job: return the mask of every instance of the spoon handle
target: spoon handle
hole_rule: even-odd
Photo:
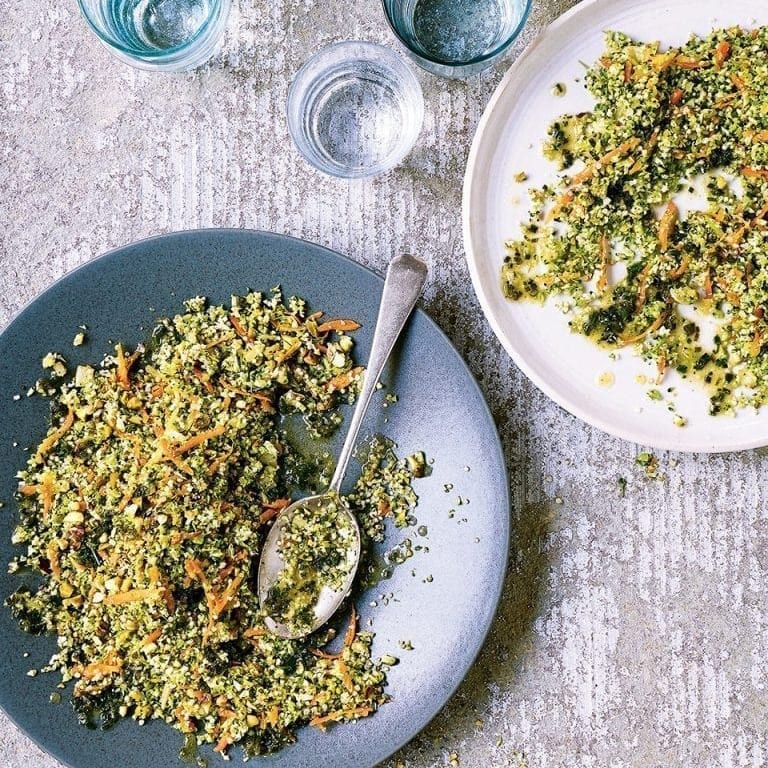
[[[427,275],[427,265],[412,255],[403,254],[392,259],[388,267],[370,354],[362,388],[355,408],[330,486],[330,490],[340,491],[347,467],[354,450],[361,425],[384,367],[422,291]]]

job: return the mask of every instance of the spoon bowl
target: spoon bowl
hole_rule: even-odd
[[[263,605],[270,603],[270,595],[286,565],[280,550],[280,542],[288,525],[297,512],[307,511],[311,514],[327,513],[330,503],[335,507],[333,513],[339,516],[338,529],[347,528],[353,532],[352,540],[347,543],[346,559],[349,570],[340,586],[335,589],[325,584],[319,592],[314,611],[314,618],[311,624],[298,626],[277,620],[274,616],[265,617],[265,625],[270,632],[285,639],[298,639],[319,629],[337,610],[350,591],[358,568],[361,554],[361,534],[357,520],[342,498],[332,491],[323,494],[306,497],[294,502],[284,509],[276,519],[264,542],[258,570],[258,600]]]

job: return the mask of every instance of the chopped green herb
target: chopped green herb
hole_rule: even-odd
[[[663,50],[658,42],[641,43],[620,32],[607,32],[605,52],[586,74],[587,85],[596,102],[592,111],[561,116],[550,126],[544,154],[566,173],[555,183],[532,191],[533,207],[520,237],[507,242],[502,275],[503,292],[511,300],[569,299],[570,328],[613,351],[629,345],[658,368],[660,376],[672,369],[705,385],[712,414],[768,403],[768,123],[768,25],[751,30],[738,27],[715,30],[705,37],[691,36],[684,46]],[[700,320],[689,320],[691,308],[719,324],[712,344],[703,344]],[[693,179],[704,179],[699,195],[703,199],[684,215],[680,192],[698,190]]]
[[[277,288],[271,295],[255,293],[233,298],[230,307],[210,306],[200,296],[186,302],[185,312],[159,323],[148,341],[131,352],[119,345],[99,368],[80,365],[71,378],[48,390],[53,412],[50,429],[19,474],[20,521],[12,540],[24,548],[9,566],[11,574],[31,570],[40,576],[39,588],[20,587],[5,601],[22,628],[35,634],[56,633],[59,647],[45,671],[58,671],[63,683],[72,683],[72,703],[79,721],[107,728],[120,717],[165,720],[197,742],[214,744],[219,753],[240,742],[247,757],[273,751],[294,740],[294,730],[307,723],[321,727],[370,715],[384,702],[385,671],[371,655],[372,634],[358,631],[354,615],[339,654],[322,652],[330,636],[325,631],[296,642],[269,635],[255,591],[254,573],[264,536],[295,486],[298,459],[284,429],[285,420],[299,416],[313,435],[330,434],[340,422],[339,405],[355,400],[362,371],[351,359],[353,320],[322,321],[300,298],[284,299]],[[374,440],[349,503],[366,535],[366,544],[381,539],[386,515],[406,524],[417,501],[408,462],[397,458],[388,440]],[[297,567],[316,555],[335,568],[332,544],[286,555]],[[54,353],[43,361],[55,376],[66,374],[66,361]],[[324,472],[323,461],[311,466]]]

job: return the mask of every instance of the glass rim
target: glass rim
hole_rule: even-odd
[[[488,61],[502,52],[518,38],[530,15],[534,0],[524,0],[525,6],[519,22],[511,34],[489,52],[460,62],[443,59],[417,50],[402,36],[394,22],[387,6],[387,0],[382,0],[382,6],[386,20],[390,28],[397,38],[414,56],[434,64],[453,69],[459,69]]]
[[[426,110],[423,91],[413,68],[389,46],[375,41],[355,39],[334,42],[320,48],[308,57],[294,75],[289,85],[286,103],[288,132],[295,148],[308,164],[318,171],[338,179],[355,180],[370,178],[389,172],[401,164],[413,149],[423,128],[424,115]],[[313,66],[324,58],[332,58],[338,51],[358,46],[363,50],[385,57],[390,65],[396,69],[400,75],[406,79],[413,90],[417,115],[416,126],[412,140],[408,144],[393,152],[386,158],[370,166],[364,166],[351,170],[345,169],[327,160],[306,141],[304,132],[300,103],[301,94],[305,84],[301,79],[309,74]]]
[[[231,4],[231,0],[213,0],[216,4],[216,9],[210,13],[194,36],[182,44],[164,49],[151,50],[139,49],[124,44],[105,34],[96,24],[84,4],[86,0],[77,0],[81,14],[90,28],[104,44],[134,58],[147,60],[160,61],[172,58],[186,50],[197,41],[208,31],[221,8],[226,9]]]

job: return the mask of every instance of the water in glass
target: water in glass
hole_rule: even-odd
[[[497,44],[508,26],[515,26],[519,18],[519,5],[501,0],[417,0],[413,12],[413,30],[415,38],[427,54],[447,62],[463,62],[483,55]],[[508,17],[512,13],[518,17],[510,25]]]
[[[418,82],[407,66],[389,49],[373,43],[350,41],[325,48],[306,63],[293,82],[289,96],[288,115],[291,133],[299,149],[315,167],[329,174],[341,177],[361,177],[383,172],[401,161],[416,141],[423,118],[423,100]]]
[[[194,38],[209,17],[214,0],[102,0],[102,13],[106,29],[125,46],[134,50],[156,51],[180,47]]]

